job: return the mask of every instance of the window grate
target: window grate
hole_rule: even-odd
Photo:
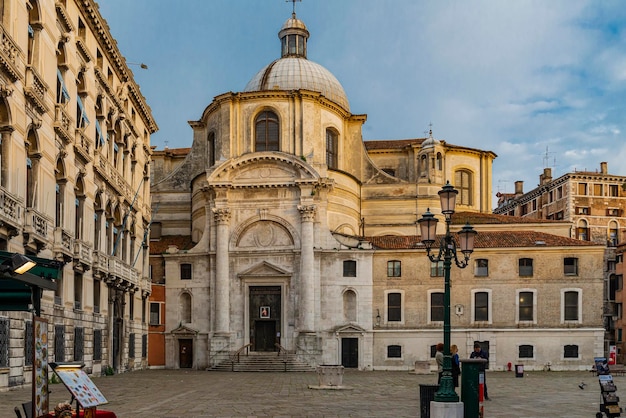
[[[129,358],[134,358],[135,356],[135,333],[130,333],[129,336]]]
[[[99,329],[95,329],[97,330],[94,330],[93,342],[94,346],[93,357],[94,360],[102,360],[102,331]]]
[[[30,321],[26,322],[25,335],[24,349],[25,361],[25,365],[33,365],[33,323]]]
[[[142,358],[146,358],[147,356],[147,337],[149,337],[145,334],[143,334],[142,337],[142,350],[141,348],[142,354]]]
[[[82,361],[84,357],[84,327],[76,327],[74,330],[74,361]]]
[[[9,318],[0,318],[0,367],[4,368],[9,367]]]
[[[564,358],[578,358],[578,345],[565,345],[564,348]]]
[[[55,345],[54,349],[55,359],[56,362],[61,362],[65,361],[64,351],[64,344],[65,334],[63,325],[55,325]]]

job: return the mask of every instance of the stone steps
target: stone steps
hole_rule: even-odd
[[[252,352],[247,355],[241,355],[238,362],[233,362],[230,360],[226,360],[210,368],[211,371],[225,371],[248,372],[308,372],[315,371],[315,368],[311,366],[307,363],[299,360],[295,354],[287,354],[281,353],[280,357],[276,352]]]

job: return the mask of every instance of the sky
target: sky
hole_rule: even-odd
[[[610,174],[626,175],[626,8],[622,0],[339,0],[304,0],[295,4],[297,16],[309,29],[308,59],[320,64],[336,76],[346,92],[352,113],[368,115],[362,132],[364,140],[424,138],[432,125],[433,136],[452,144],[492,151],[497,155],[493,165],[493,193],[513,193],[515,181],[524,181],[525,193],[536,187],[544,168],[551,168],[554,178],[572,171],[598,171],[602,162],[607,162]],[[291,15],[293,4],[288,0],[99,0],[99,8],[128,63],[160,129],[150,137],[157,150],[192,146],[192,131],[187,121],[196,121],[215,96],[231,91],[238,93],[261,68],[280,57],[279,29]],[[139,63],[145,63],[149,69],[140,69]]]

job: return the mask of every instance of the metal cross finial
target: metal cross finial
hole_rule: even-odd
[[[293,4],[293,9],[292,13],[295,17],[296,12],[295,11],[295,6],[296,2],[300,2],[303,0],[284,0],[287,2],[292,2]]]

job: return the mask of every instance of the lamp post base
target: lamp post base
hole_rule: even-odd
[[[464,418],[464,406],[463,402],[446,402],[430,401],[430,418]]]

